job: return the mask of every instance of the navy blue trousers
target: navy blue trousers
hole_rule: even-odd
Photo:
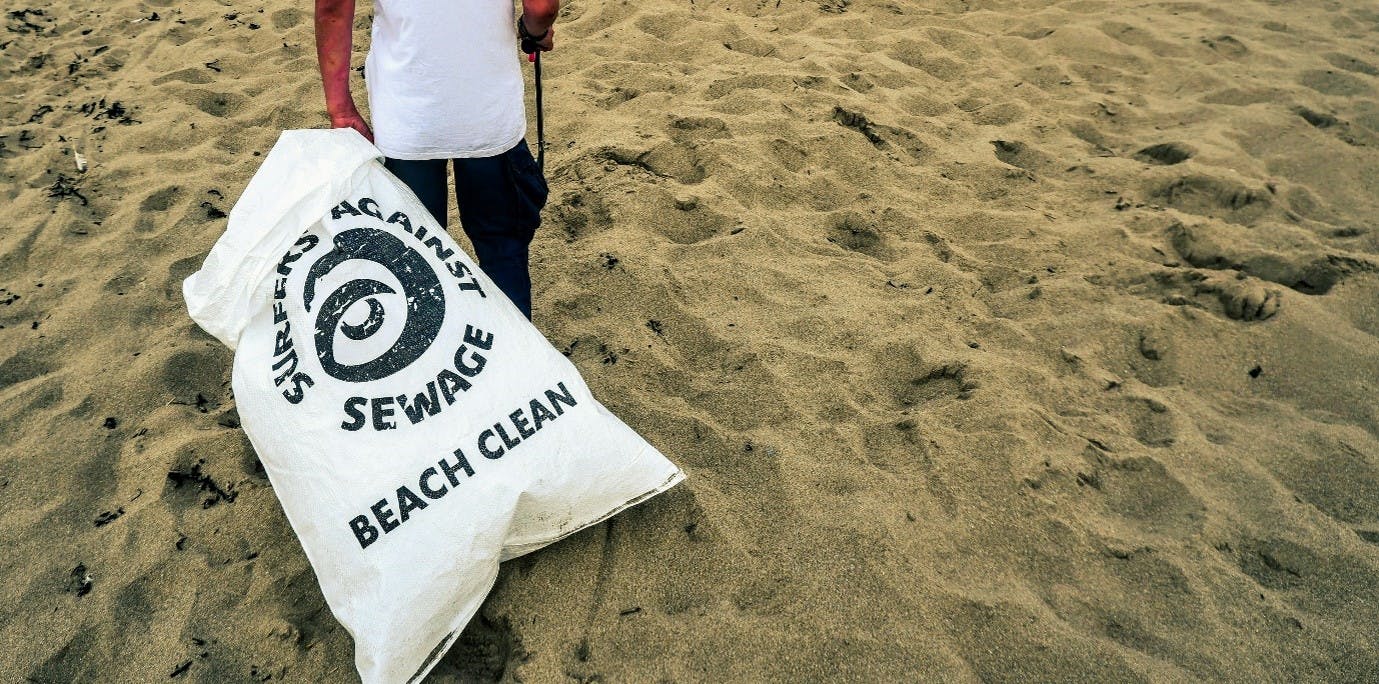
[[[547,200],[548,185],[524,139],[506,152],[492,157],[418,160],[385,159],[385,166],[415,193],[442,228],[446,227],[448,201],[446,189],[447,161],[453,165],[457,200],[462,228],[473,244],[479,266],[527,317],[531,319],[531,285],[529,271],[529,246],[540,223],[540,213]]]

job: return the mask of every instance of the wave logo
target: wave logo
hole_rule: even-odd
[[[423,256],[388,231],[359,227],[342,231],[334,237],[332,250],[321,256],[311,267],[305,279],[302,301],[308,314],[315,310],[314,340],[321,367],[329,376],[345,382],[362,383],[386,378],[418,360],[435,341],[441,329],[445,312],[445,296],[437,273]],[[344,263],[365,261],[348,269],[355,278],[343,281],[332,274]],[[335,287],[317,303],[318,289],[322,290]],[[402,320],[400,327],[394,319],[400,316]]]

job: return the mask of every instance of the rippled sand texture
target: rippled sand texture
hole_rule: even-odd
[[[430,681],[1098,680],[1365,681],[1379,672],[1379,50],[1379,9],[1365,2],[1164,2],[568,0],[545,68],[551,200],[534,252],[537,324],[584,372],[596,395],[686,469],[690,480],[663,497],[506,567],[491,599]],[[40,681],[349,681],[353,645],[334,621],[238,422],[228,387],[230,354],[187,319],[178,289],[224,228],[226,213],[281,129],[324,125],[308,5],[114,1],[89,7],[35,1],[6,9],[0,47],[0,543],[0,679]]]

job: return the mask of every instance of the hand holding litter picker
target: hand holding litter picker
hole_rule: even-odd
[[[534,64],[534,83],[538,141],[537,163],[544,174],[544,154],[545,148],[543,106],[543,97],[540,55],[541,51],[548,51],[553,49],[553,27],[549,28],[539,36],[534,36],[528,33],[523,18],[519,18],[517,24],[518,32],[521,39],[521,50],[528,55],[528,61]]]

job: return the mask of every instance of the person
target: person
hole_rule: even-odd
[[[518,37],[527,52],[553,50],[558,0],[522,0],[523,11],[515,26],[512,0],[375,0],[371,46],[363,68],[373,126],[358,111],[349,86],[355,0],[315,0],[315,24],[317,51],[331,127],[355,129],[380,148],[386,167],[415,193],[443,229],[447,222],[446,166],[453,167],[460,222],[473,245],[480,267],[530,320],[531,316],[529,249],[548,195],[547,183],[525,140],[526,125],[520,57],[511,50]]]

